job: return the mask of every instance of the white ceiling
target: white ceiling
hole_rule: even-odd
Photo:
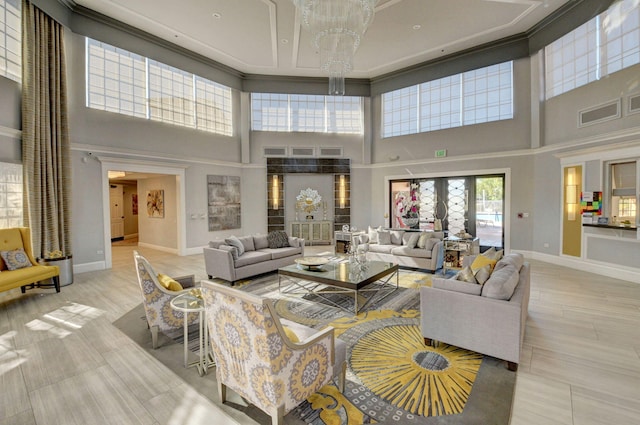
[[[247,74],[306,76],[324,76],[319,69],[319,55],[312,46],[310,34],[300,27],[292,0],[76,0],[75,3],[145,31]],[[366,34],[354,59],[354,71],[347,77],[360,78],[371,78],[502,38],[525,32],[569,0],[379,0],[373,22]]]

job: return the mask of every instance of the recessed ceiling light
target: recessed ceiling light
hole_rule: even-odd
[[[216,19],[221,19],[221,14],[219,12],[215,12],[211,15]]]
[[[287,39],[283,39],[285,38],[281,39],[281,43],[284,44],[288,44],[289,42],[289,40]]]
[[[421,25],[417,24],[412,26],[413,30],[417,30],[421,29]]]

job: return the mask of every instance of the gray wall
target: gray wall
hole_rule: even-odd
[[[138,233],[139,243],[149,245],[177,250],[178,244],[177,228],[178,224],[177,218],[178,214],[177,185],[175,176],[165,176],[154,178],[138,180],[138,192],[140,196],[139,202],[141,207],[138,217]],[[147,195],[150,190],[164,190],[164,217],[149,217],[147,212],[146,203]]]

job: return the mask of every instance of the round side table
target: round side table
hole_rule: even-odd
[[[209,360],[208,328],[206,324],[204,302],[201,298],[197,297],[190,293],[186,292],[173,298],[170,303],[172,309],[183,312],[184,318],[183,326],[184,336],[183,342],[184,348],[184,368],[196,366],[200,376],[205,375],[212,364]],[[191,363],[188,362],[188,313],[198,313],[199,317],[199,347],[200,349],[199,360]]]

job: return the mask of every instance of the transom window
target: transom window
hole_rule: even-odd
[[[383,114],[382,132],[383,138],[431,131],[513,118],[513,63],[511,61],[482,68],[382,94]]]
[[[23,223],[23,168],[21,164],[7,163],[2,162],[0,165],[0,228],[20,227]]]
[[[230,88],[179,69],[101,42],[86,38],[87,96],[86,103],[87,107],[198,129],[228,136],[232,136],[232,104]]]
[[[623,0],[615,3],[609,9],[596,17],[545,47],[546,99],[550,98],[597,80],[605,76],[633,65],[640,63],[640,9],[638,0]]]
[[[0,75],[21,83],[21,0],[1,0],[0,5]]]
[[[361,97],[345,96],[295,95],[263,93],[252,93],[251,97],[252,113],[252,130],[257,131],[304,132],[363,134],[363,126],[362,101]]]

